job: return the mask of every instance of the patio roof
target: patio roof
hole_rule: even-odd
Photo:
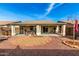
[[[16,23],[20,22],[18,21],[0,21],[0,25],[6,25]]]
[[[54,22],[47,20],[37,20],[35,21],[27,21],[20,23],[23,24],[53,24]]]
[[[65,24],[67,23],[59,22],[54,22],[50,20],[36,20],[34,21],[22,21],[24,22],[18,21],[0,21],[0,26],[5,25],[37,25],[35,24],[44,25],[53,25],[51,24],[56,25],[60,25]]]
[[[21,25],[27,24],[28,26],[29,24],[32,25],[41,24],[39,25],[47,24],[51,25],[52,24],[56,24],[54,25],[59,24],[66,24],[64,23],[59,23],[48,20],[37,20],[33,21],[26,21],[18,23],[12,23],[16,25],[18,24]]]
[[[75,23],[75,20],[66,20],[64,21],[57,21],[61,23],[73,24]],[[79,21],[78,19],[78,23],[79,25]]]

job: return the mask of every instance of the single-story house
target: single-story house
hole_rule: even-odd
[[[23,34],[28,35],[26,34],[30,33],[40,36],[38,35],[45,34],[58,34],[63,36],[72,35],[73,35],[73,27],[74,21],[70,20],[66,21],[63,21],[53,22],[49,20],[37,20],[35,21],[23,21],[25,22],[17,21],[0,21],[0,35],[6,35],[13,36],[21,34]],[[79,22],[78,21],[78,23],[79,23]]]

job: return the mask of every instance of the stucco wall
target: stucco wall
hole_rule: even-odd
[[[49,34],[57,32],[56,31],[56,27],[54,26],[45,26],[48,28],[48,32]],[[43,25],[41,29],[42,31],[43,34]],[[55,31],[54,29],[55,27]]]

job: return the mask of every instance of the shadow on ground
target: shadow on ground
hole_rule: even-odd
[[[57,49],[20,49],[19,47],[15,49],[0,49],[0,56],[79,56],[79,50],[71,50]]]

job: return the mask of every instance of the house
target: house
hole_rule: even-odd
[[[8,35],[13,36],[21,34],[23,34],[27,35],[27,33],[31,33],[39,36],[42,34],[58,34],[64,36],[68,35],[72,35],[73,33],[73,27],[74,21],[63,21],[53,22],[49,20],[37,20],[35,21],[23,21],[25,22],[17,21],[0,21],[0,35]]]

